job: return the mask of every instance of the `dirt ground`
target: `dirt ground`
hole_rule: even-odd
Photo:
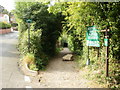
[[[32,79],[32,81],[31,86],[35,88],[62,88],[101,88],[103,87],[95,82],[96,81],[90,80],[92,81],[85,79],[84,74],[87,72],[82,70],[81,70],[76,67],[76,62],[72,61],[64,61],[63,62],[62,57],[65,55],[69,53],[71,53],[68,48],[64,48],[58,55],[59,56],[54,57],[50,62],[45,71],[40,71],[40,73],[36,78]],[[35,84],[37,85],[34,85]]]

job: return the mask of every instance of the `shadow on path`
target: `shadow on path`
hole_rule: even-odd
[[[99,88],[101,87],[101,86],[93,81],[87,79],[82,75],[86,75],[84,74],[88,72],[86,71],[78,69],[80,70],[78,70],[76,63],[73,61],[63,61],[62,58],[64,55],[71,53],[68,48],[64,48],[58,55],[51,60],[50,60],[49,64],[46,69],[45,71],[40,71],[40,74],[38,76],[37,81],[39,81],[39,83],[32,85],[33,87],[38,88],[38,87],[41,88],[54,88],[52,87],[57,88],[97,88],[95,87]]]
[[[56,71],[59,72],[72,72],[76,70],[74,70],[75,66],[76,66],[74,61],[63,61],[62,57],[67,54],[73,53],[67,48],[64,48],[57,56],[52,59],[47,67],[47,70],[45,71],[52,72]]]

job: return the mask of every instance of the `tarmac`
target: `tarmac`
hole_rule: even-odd
[[[0,67],[1,65],[0,70],[1,68],[0,73],[0,82],[1,80],[0,84],[2,88],[24,88],[25,86],[24,75],[20,73],[18,68],[17,63],[18,62],[20,57],[19,58],[19,53],[16,48],[18,33],[19,32],[15,31],[7,34],[1,35],[0,36],[0,52],[1,50],[0,57]]]

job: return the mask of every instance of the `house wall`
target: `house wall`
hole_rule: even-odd
[[[0,22],[3,22],[10,23],[9,18],[10,17],[6,14],[5,14],[1,16],[0,17]]]

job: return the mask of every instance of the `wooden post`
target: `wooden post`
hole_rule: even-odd
[[[88,60],[89,58],[89,45],[88,47]]]
[[[110,76],[109,75],[108,71],[109,73],[109,43],[106,47],[106,77]],[[107,40],[108,38],[108,44],[109,42],[109,38],[107,29],[106,28],[105,37]]]
[[[32,23],[32,21],[33,20],[29,19],[25,21],[28,23],[28,51],[30,54],[30,23]]]
[[[30,23],[28,23],[28,51],[30,54]]]
[[[99,46],[97,49],[97,61],[99,58]]]
[[[107,43],[108,45],[106,47],[106,77],[110,76],[109,75],[109,37],[108,32],[111,30],[108,29],[104,29],[106,30],[101,30],[101,32],[105,32],[105,39],[108,39]]]
[[[89,54],[89,45],[88,48],[88,56],[86,65],[90,65],[90,61]]]

